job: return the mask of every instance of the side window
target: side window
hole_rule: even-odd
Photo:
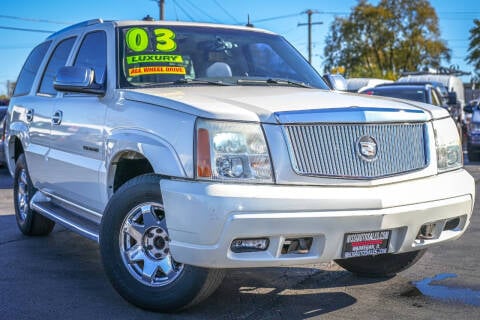
[[[107,44],[106,35],[104,31],[96,31],[86,35],[82,43],[77,56],[75,60],[74,65],[75,66],[87,67],[93,69],[95,74],[95,81],[100,84],[104,83],[106,71],[107,59]]]
[[[34,48],[28,57],[19,75],[13,96],[25,95],[29,93],[32,85],[42,61],[51,43],[50,41],[41,44]]]
[[[40,86],[39,93],[47,94],[52,95],[56,95],[57,91],[54,89],[53,84],[54,79],[59,69],[64,66],[67,60],[71,50],[76,38],[72,37],[62,41],[58,44],[53,53],[49,61],[43,76]]]

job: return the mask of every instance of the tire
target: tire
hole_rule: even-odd
[[[44,236],[50,234],[55,225],[55,222],[41,215],[30,208],[30,200],[37,190],[33,186],[29,174],[24,154],[21,154],[17,159],[14,177],[14,206],[17,225],[22,233],[29,236]]]
[[[422,257],[426,250],[427,249],[421,250],[397,254],[383,254],[379,255],[335,260],[336,263],[345,269],[360,276],[371,277],[390,277],[401,271],[405,270],[413,265]]]
[[[160,187],[160,177],[152,174],[148,174],[131,179],[121,187],[111,198],[105,210],[100,229],[100,249],[103,266],[109,280],[120,295],[132,304],[145,309],[156,311],[171,312],[192,306],[198,303],[213,293],[220,284],[224,276],[224,269],[208,269],[177,263],[172,256],[169,250],[169,240]]]

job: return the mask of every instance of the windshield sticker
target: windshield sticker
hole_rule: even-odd
[[[183,59],[181,55],[171,55],[151,54],[145,54],[147,55],[143,55],[127,56],[126,59],[128,64],[148,63],[157,62],[183,63]]]
[[[128,69],[129,76],[132,77],[144,75],[165,74],[185,75],[186,71],[185,67],[165,66],[152,66],[150,67],[141,67]]]
[[[148,47],[149,43],[149,39],[147,31],[141,28],[132,28],[130,29],[129,29],[125,36],[125,42],[129,49],[135,52],[140,52],[145,51]]]
[[[160,28],[162,29],[155,29],[154,32],[156,36],[156,42],[157,40],[156,49],[160,51],[169,52],[174,51],[177,47],[177,45],[175,41],[174,42],[175,37],[175,33],[171,30],[170,29],[166,29]]]
[[[147,51],[150,46],[150,37],[148,33],[145,29],[137,27],[129,29],[125,35],[125,42],[128,48],[129,49],[134,52],[140,52]],[[175,40],[176,35],[172,30],[163,28],[160,28],[152,30],[155,36],[155,47],[156,51],[169,52],[173,51],[177,49],[177,44]]]

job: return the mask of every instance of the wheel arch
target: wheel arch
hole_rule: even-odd
[[[6,141],[8,141],[8,145],[6,149],[6,162],[12,176],[16,166],[16,162],[21,154],[24,153],[26,146],[28,146],[29,136],[29,131],[27,125],[22,122],[14,122],[9,125],[8,130]]]
[[[132,130],[122,130],[114,133],[107,139],[106,180],[109,197],[122,185],[127,181],[135,177],[143,174],[152,173],[167,177],[187,177],[187,176],[179,157],[173,147],[168,142],[161,138],[149,133]]]

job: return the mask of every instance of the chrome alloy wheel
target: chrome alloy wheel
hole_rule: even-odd
[[[159,203],[142,203],[131,210],[127,215],[121,226],[119,243],[122,259],[129,273],[139,281],[144,284],[150,286],[164,286],[175,280],[183,272],[183,265],[174,261],[171,255],[169,245],[169,238],[165,218],[163,205]]]
[[[29,202],[30,198],[29,191],[26,169],[22,169],[19,174],[17,178],[18,191],[17,192],[17,198],[18,210],[20,215],[20,219],[24,222],[27,217],[27,216],[29,209]]]

